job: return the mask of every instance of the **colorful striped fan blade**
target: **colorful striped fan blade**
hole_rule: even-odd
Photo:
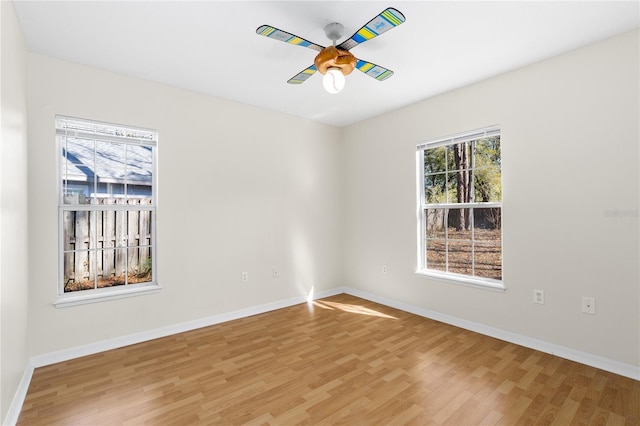
[[[315,65],[311,65],[311,66],[302,71],[287,81],[287,83],[292,84],[300,84],[304,82],[310,77],[317,71],[317,69]]]
[[[405,22],[405,18],[403,14],[394,8],[387,8],[361,28],[348,39],[336,47],[340,49],[348,50],[359,44],[376,37],[393,28]]]
[[[367,61],[358,60],[356,64],[356,68],[361,71],[367,75],[380,81],[386,80],[394,74],[393,71]]]
[[[261,25],[256,31],[257,34],[277,40],[296,45],[310,48],[319,52],[323,49],[323,46],[318,45],[302,38],[292,34],[268,25]]]

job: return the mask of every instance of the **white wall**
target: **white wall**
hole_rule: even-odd
[[[344,132],[346,175],[345,264],[345,284],[377,295],[467,320],[640,367],[639,217],[639,33],[635,31],[413,105],[349,127]],[[415,147],[419,142],[495,124],[501,125],[503,153],[503,198],[504,294],[416,277],[416,210]],[[581,314],[581,296],[596,297],[597,316]],[[545,290],[546,304],[532,304],[533,288]],[[626,217],[609,217],[606,210],[626,211]],[[388,264],[388,275],[381,275],[382,264]]]
[[[29,54],[29,197],[30,261],[32,288],[30,304],[32,355],[38,355],[281,300],[307,295],[312,286],[319,291],[341,286],[341,152],[338,129],[313,122],[38,55]],[[51,303],[57,295],[57,238],[56,153],[54,135],[54,114],[66,115],[157,129],[159,133],[158,208],[158,277],[163,290],[156,294],[67,308],[54,308]],[[240,283],[240,272],[249,271],[249,283]],[[280,278],[272,279],[272,267],[279,268]]]
[[[4,419],[15,394],[28,361],[29,352],[28,325],[28,295],[27,218],[27,54],[25,42],[17,20],[12,2],[1,1],[0,6],[1,29],[0,34],[1,43],[0,72],[1,87],[0,132],[0,382],[0,419]]]

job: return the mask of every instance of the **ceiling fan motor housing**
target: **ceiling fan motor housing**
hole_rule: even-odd
[[[328,46],[321,51],[316,57],[314,61],[315,66],[321,74],[325,74],[329,68],[337,68],[341,70],[342,74],[346,76],[354,70],[356,63],[356,58],[349,52],[345,50],[339,49],[333,46]]]

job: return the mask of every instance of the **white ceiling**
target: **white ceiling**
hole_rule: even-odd
[[[13,1],[30,51],[298,116],[336,126],[344,126],[632,29],[640,25],[640,3],[636,1],[511,2],[389,1],[146,1]],[[342,93],[333,96],[323,91],[319,73],[300,85],[290,85],[285,82],[312,63],[317,52],[257,35],[255,31],[261,24],[269,24],[321,45],[331,44],[322,31],[329,22],[341,22],[345,27],[345,39],[387,7],[395,7],[405,15],[407,22],[350,50],[355,56],[389,68],[396,74],[382,83],[356,70],[350,75]]]

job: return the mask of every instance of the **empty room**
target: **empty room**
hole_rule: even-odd
[[[0,417],[3,425],[263,425],[321,425],[640,424],[640,1],[394,1],[46,1],[4,0],[0,2]]]

